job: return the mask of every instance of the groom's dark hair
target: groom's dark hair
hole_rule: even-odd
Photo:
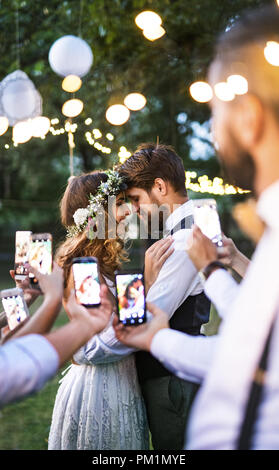
[[[135,187],[143,189],[147,192],[150,193],[156,178],[160,178],[170,183],[174,190],[176,192],[183,196],[187,196],[185,171],[182,160],[171,146],[161,144],[145,143],[139,146],[131,157],[128,158],[119,168],[120,175],[124,177],[128,188]]]

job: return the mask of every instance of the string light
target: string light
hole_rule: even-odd
[[[264,49],[264,55],[268,63],[274,66],[279,66],[279,43],[275,41],[267,41],[266,45]]]

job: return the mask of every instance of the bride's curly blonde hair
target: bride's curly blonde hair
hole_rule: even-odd
[[[90,241],[85,231],[66,239],[59,247],[55,255],[56,262],[64,269],[65,287],[67,287],[73,258],[78,257],[93,256],[98,259],[101,274],[114,281],[114,271],[120,268],[122,263],[128,261],[128,257],[125,249],[123,240],[119,238],[108,238],[107,227],[108,214],[105,206],[106,230],[104,239],[96,238]],[[96,171],[71,178],[61,200],[60,206],[61,222],[66,228],[74,225],[73,215],[77,209],[87,207],[90,194],[94,195],[102,182],[106,182],[108,177],[107,174],[100,171]]]

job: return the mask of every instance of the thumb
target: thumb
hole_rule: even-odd
[[[156,316],[162,314],[166,315],[166,313],[154,304],[149,302],[147,302],[146,306],[149,312],[154,316]]]
[[[28,271],[32,273],[38,280],[39,281],[41,277],[41,274],[37,269],[30,265],[28,265]]]

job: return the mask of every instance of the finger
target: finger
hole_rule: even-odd
[[[168,248],[171,244],[174,241],[172,237],[167,237],[167,238],[159,240],[160,241],[156,242],[156,246],[154,251],[153,254],[155,256],[159,255],[160,257],[159,253],[160,253]]]
[[[32,273],[38,280],[42,277],[42,275],[37,269],[32,266],[28,264],[27,266],[28,272]]]
[[[172,246],[168,251],[161,256],[160,259],[159,267],[163,267],[162,266],[165,262],[175,250]]]
[[[174,241],[173,239],[168,239],[170,240],[166,240],[162,245],[158,247],[156,255],[159,258],[168,250]]]

